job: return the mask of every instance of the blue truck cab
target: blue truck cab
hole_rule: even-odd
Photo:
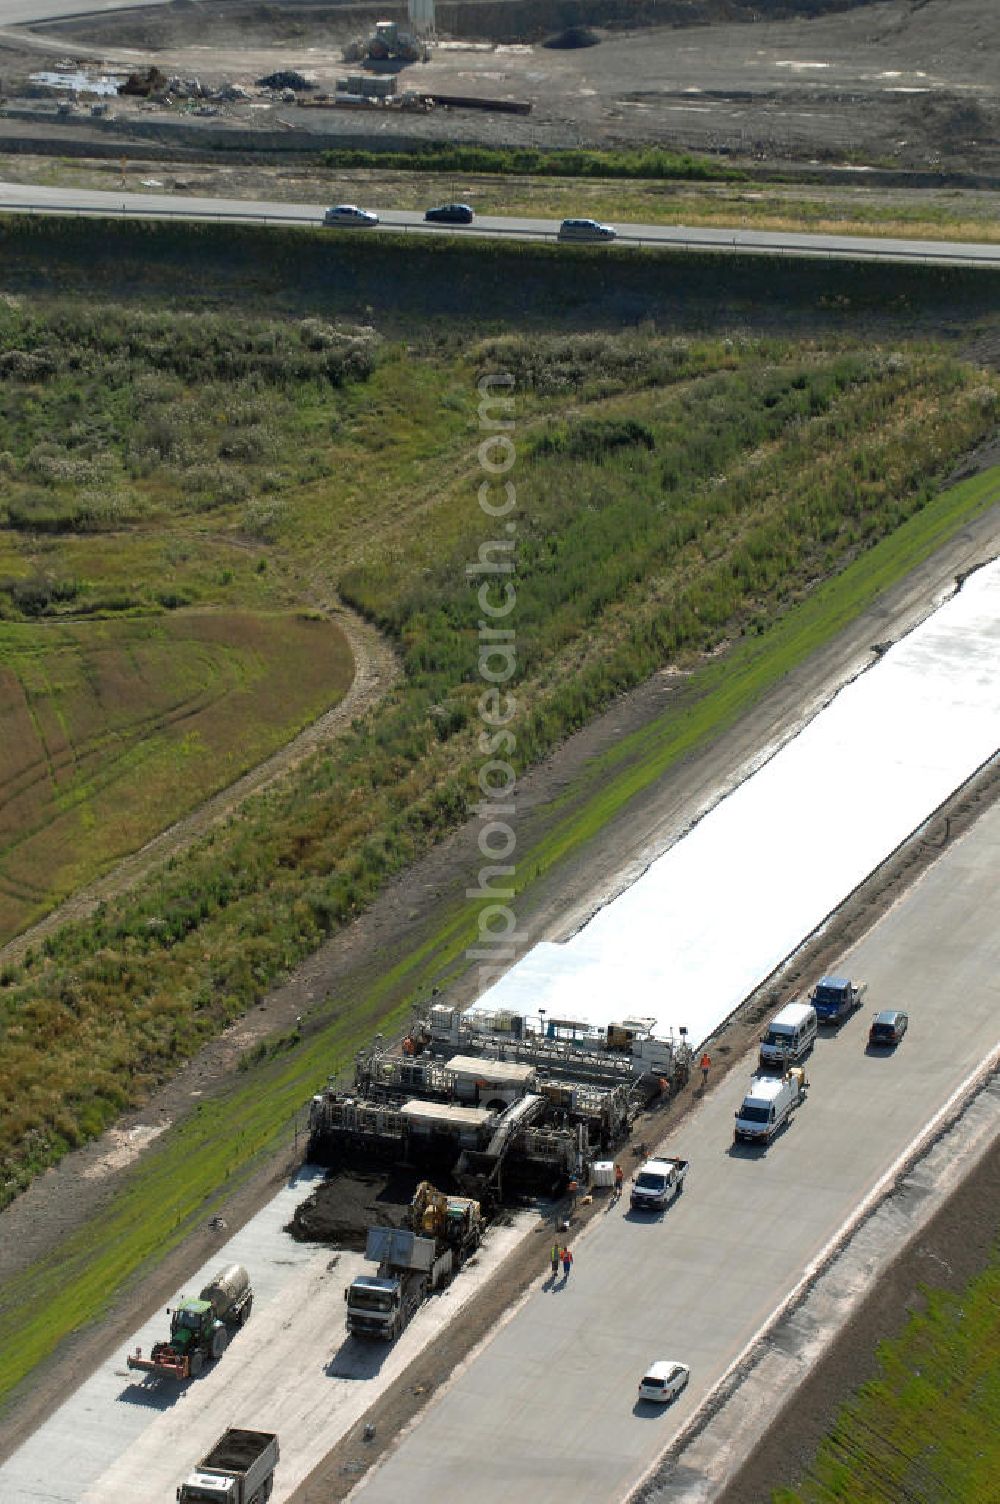
[[[832,975],[822,977],[809,997],[820,1024],[839,1024],[859,1007],[866,988],[865,984],[856,984],[847,978]]]

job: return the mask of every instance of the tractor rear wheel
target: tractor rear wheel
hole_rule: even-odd
[[[229,1336],[225,1327],[219,1327],[212,1333],[211,1348],[212,1359],[216,1359],[220,1358],[228,1346]]]

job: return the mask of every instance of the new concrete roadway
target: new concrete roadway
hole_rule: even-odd
[[[843,960],[843,972],[868,980],[870,1007],[900,1006],[910,1011],[910,1031],[895,1052],[866,1053],[869,1007],[818,1043],[808,1064],[811,1089],[790,1123],[767,1150],[733,1146],[733,1117],[753,1062],[745,1059],[715,1086],[664,1148],[692,1162],[683,1196],[662,1217],[633,1216],[623,1204],[593,1222],[575,1246],[576,1261],[568,1282],[541,1277],[527,1299],[352,1497],[360,1504],[451,1504],[474,1495],[477,1504],[611,1504],[627,1496],[770,1317],[950,1100],[998,1049],[997,1007],[1000,943],[996,896],[1000,883],[1000,807],[994,806]],[[670,1409],[637,1402],[637,1385],[647,1363],[658,1358],[677,1358],[692,1367],[689,1388]]]
[[[1000,244],[870,237],[796,234],[728,228],[722,229],[618,223],[618,239],[597,243],[610,254],[622,247],[639,245],[664,249],[804,256],[848,260],[878,260],[1000,267]],[[306,226],[321,226],[326,206],[257,200],[239,200],[170,194],[119,192],[0,183],[0,211],[144,218],[168,218]],[[471,227],[427,224],[420,212],[377,208],[380,230],[394,233],[557,241],[559,222],[554,220],[491,216],[480,216]],[[332,236],[363,236],[378,232],[371,226],[339,227],[327,231]]]

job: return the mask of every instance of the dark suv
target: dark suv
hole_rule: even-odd
[[[463,224],[471,224],[474,218],[474,211],[470,206],[460,203],[451,203],[429,208],[425,213],[425,220],[438,223]]]
[[[894,1046],[901,1041],[908,1025],[908,1017],[905,1012],[898,1010],[885,1010],[876,1014],[870,1027],[868,1043],[870,1047]]]

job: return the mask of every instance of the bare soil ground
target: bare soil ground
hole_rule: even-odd
[[[343,1169],[333,1174],[299,1205],[287,1230],[297,1241],[325,1243],[337,1248],[363,1251],[366,1245],[365,1230],[372,1225],[400,1227],[405,1225],[407,1211],[418,1184],[423,1176],[415,1170],[397,1166],[381,1170]],[[439,1189],[448,1190],[437,1175],[435,1182]]]
[[[154,63],[163,71],[213,84],[239,83],[255,97],[220,106],[221,118],[241,127],[312,131],[318,148],[388,131],[414,141],[442,139],[543,146],[632,146],[653,143],[757,161],[880,164],[1000,179],[1000,42],[993,0],[875,0],[817,16],[790,0],[783,19],[722,20],[734,10],[709,0],[687,8],[695,24],[603,32],[598,46],[575,50],[442,38],[429,60],[402,69],[400,86],[431,92],[520,99],[532,104],[527,117],[448,109],[428,116],[381,111],[307,110],[275,101],[255,88],[256,80],[277,68],[294,68],[328,92],[346,71],[341,46],[374,20],[359,8],[317,7],[303,12],[292,35],[276,10],[245,4],[212,5],[196,0],[189,5],[71,20],[0,36],[0,69],[10,100],[26,94],[28,73],[63,60],[101,67],[138,68]],[[142,123],[192,118],[190,101],[169,109],[119,100],[114,113]]]

